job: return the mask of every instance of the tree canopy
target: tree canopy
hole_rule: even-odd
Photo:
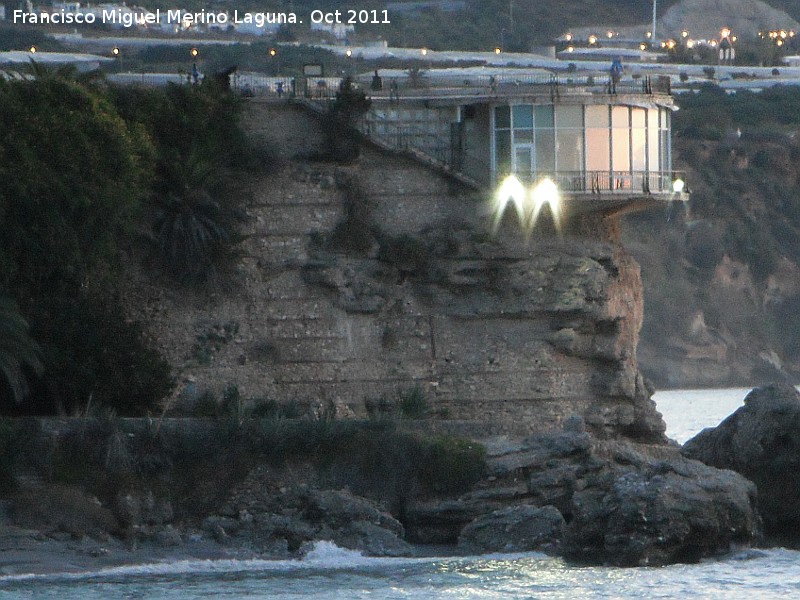
[[[145,176],[151,151],[148,140],[141,132],[129,128],[101,92],[62,77],[47,76],[28,81],[0,82],[0,204],[0,289],[35,294],[46,289],[51,293],[66,285],[87,286],[112,267],[120,234],[131,228],[147,188]]]

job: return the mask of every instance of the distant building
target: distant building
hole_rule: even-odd
[[[573,60],[586,60],[605,61],[610,62],[619,56],[625,62],[657,62],[666,58],[666,54],[636,49],[617,47],[576,47],[570,46],[556,54],[559,59],[568,61]]]
[[[332,24],[320,23],[311,23],[311,31],[321,31],[331,33],[337,40],[343,40],[347,38],[349,34],[355,31],[355,26],[351,24],[339,23]]]
[[[28,51],[6,51],[0,53],[0,69],[13,69],[30,64],[31,60],[35,59],[37,63],[47,66],[56,66],[71,65],[81,72],[97,70],[101,64],[112,62],[111,58],[97,55],[81,53],[69,53],[47,52],[38,51],[34,54]]]
[[[454,12],[466,10],[466,0],[416,0],[418,1],[400,2],[387,2],[387,9],[390,14],[395,13],[417,14],[428,10],[435,9],[444,12]]]
[[[260,26],[256,25],[258,21],[254,18],[246,18],[253,13],[245,13],[245,15],[239,18],[244,22],[234,24],[233,26],[238,33],[253,35],[265,35],[277,33],[281,25],[277,23],[264,23]]]

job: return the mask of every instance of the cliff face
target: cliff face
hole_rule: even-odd
[[[675,139],[676,167],[686,170],[693,194],[688,205],[640,214],[626,221],[625,243],[642,267],[647,310],[639,353],[642,369],[660,387],[723,386],[743,386],[780,380],[797,381],[800,376],[800,329],[797,317],[800,300],[800,209],[800,144],[788,134],[743,133],[740,140],[735,131],[721,141],[698,139],[687,134]],[[691,118],[699,109],[688,109],[684,118]]]
[[[635,350],[642,321],[642,292],[638,265],[617,242],[617,223],[597,217],[572,222],[563,236],[536,230],[528,243],[509,217],[496,236],[488,235],[484,199],[410,160],[366,149],[357,163],[346,167],[288,159],[277,175],[253,183],[254,197],[242,260],[229,292],[204,293],[164,288],[141,276],[131,283],[129,304],[149,328],[181,375],[183,386],[176,403],[191,404],[205,388],[218,391],[235,384],[242,399],[296,404],[317,412],[347,416],[416,410],[438,419],[478,422],[486,433],[522,434],[554,428],[571,415],[582,415],[594,433],[654,441],[662,439],[664,426],[638,370]],[[291,107],[251,104],[247,119],[255,134],[267,138],[286,158],[317,150],[322,139],[313,119]]]

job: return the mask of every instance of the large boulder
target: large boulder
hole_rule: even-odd
[[[609,564],[619,566],[657,566],[679,562],[692,562],[728,551],[735,545],[748,544],[758,539],[760,532],[760,522],[755,506],[756,489],[753,484],[734,472],[715,469],[694,461],[678,458],[672,460],[656,462],[614,477],[608,486],[600,482],[573,494],[573,518],[565,537],[563,551],[566,558],[581,562]]]
[[[487,478],[456,500],[412,504],[405,513],[407,530],[417,540],[452,543],[458,526],[460,547],[468,551],[511,551],[552,548],[559,536],[541,533],[546,529],[552,533],[557,527],[537,510],[563,515],[567,523],[563,540],[557,551],[569,559],[583,563],[635,566],[690,562],[727,552],[732,545],[746,545],[760,540],[761,524],[756,508],[756,487],[738,473],[716,469],[681,456],[678,448],[667,445],[645,445],[613,440],[598,440],[582,430],[580,419],[567,422],[564,431],[535,435],[520,441],[487,443]]]
[[[219,514],[209,516],[203,523],[204,530],[218,541],[227,545],[237,546],[275,557],[301,553],[312,542],[320,540],[331,541],[342,547],[360,551],[371,556],[407,556],[413,553],[412,547],[403,539],[404,531],[403,525],[370,500],[355,495],[346,490],[322,490],[303,484],[281,485],[265,465],[254,469],[242,485],[220,509]]]
[[[756,484],[758,491],[758,505],[767,534],[783,537],[789,536],[800,541],[800,394],[789,384],[771,384],[753,390],[745,399],[745,404],[715,428],[706,429],[686,443],[682,450],[684,455],[716,467],[735,470]]]
[[[494,552],[519,552],[540,550],[550,552],[555,551],[561,539],[565,525],[564,517],[554,506],[537,507],[526,505],[520,505],[499,510],[474,520],[463,529],[459,537],[458,544],[462,551],[473,553]]]

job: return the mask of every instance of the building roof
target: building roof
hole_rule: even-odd
[[[29,64],[31,61],[42,64],[55,64],[59,65],[66,64],[99,63],[112,61],[115,59],[92,54],[74,53],[48,52],[38,51],[34,52],[26,51],[4,51],[0,53],[0,64]]]

